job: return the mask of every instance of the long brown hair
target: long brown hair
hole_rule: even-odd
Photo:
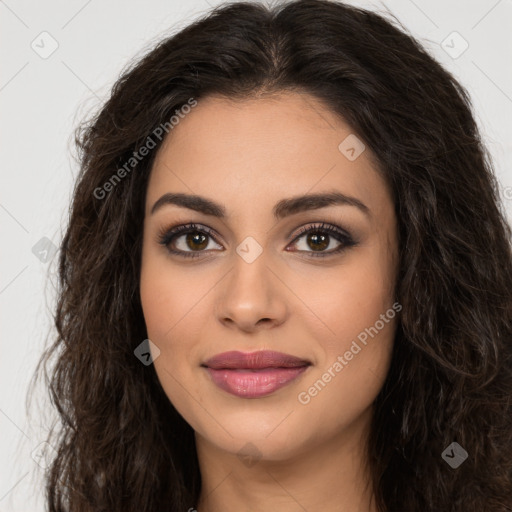
[[[55,312],[56,339],[41,358],[51,398],[60,418],[48,441],[58,452],[47,474],[47,504],[50,512],[185,511],[197,503],[201,485],[193,432],[164,394],[153,367],[142,365],[133,351],[147,336],[139,295],[139,284],[145,191],[154,158],[162,141],[154,133],[188,102],[214,94],[239,99],[286,90],[312,94],[346,121],[376,156],[379,169],[392,189],[399,229],[400,270],[395,289],[402,308],[389,375],[376,401],[368,454],[378,507],[381,512],[504,512],[512,508],[512,271],[510,236],[489,156],[481,141],[467,91],[399,25],[372,12],[327,0],[297,0],[270,8],[250,2],[225,4],[162,42],[121,76],[101,110],[78,130],[76,138],[81,166],[73,197],[68,226],[60,249],[58,301]],[[456,469],[441,454],[455,442],[467,452],[468,458]],[[155,143],[147,156],[132,161],[151,136]]]

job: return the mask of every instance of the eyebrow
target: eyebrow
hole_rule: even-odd
[[[310,194],[283,199],[278,202],[274,207],[272,212],[275,219],[278,220],[305,211],[314,210],[333,205],[337,205],[352,206],[357,208],[370,218],[371,214],[370,209],[362,202],[357,198],[334,191],[333,192]],[[179,193],[166,193],[155,202],[150,212],[151,215],[164,206],[172,204],[199,212],[205,215],[209,215],[223,219],[227,218],[226,209],[224,206],[202,196]]]

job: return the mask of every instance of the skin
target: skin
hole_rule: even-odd
[[[161,350],[153,365],[170,401],[194,430],[203,484],[198,512],[247,510],[258,511],[279,510],[284,512],[305,510],[375,512],[366,464],[365,447],[374,401],[388,372],[397,318],[391,320],[342,368],[307,404],[298,402],[299,393],[307,391],[350,347],[354,339],[393,306],[397,267],[397,233],[394,207],[388,187],[377,170],[368,147],[352,162],[337,147],[353,130],[312,96],[286,91],[277,96],[234,101],[214,96],[200,99],[197,106],[174,127],[158,152],[147,187],[140,293],[149,339]],[[313,364],[295,380],[267,397],[252,399],[233,396],[215,386],[201,363],[219,353],[232,350],[250,352],[264,349],[279,351],[309,360]],[[338,204],[296,213],[276,221],[271,212],[274,205],[286,197],[334,191],[359,199],[370,210],[368,215],[355,206]],[[358,243],[339,253],[315,258],[315,245],[308,242],[308,234],[297,238],[299,228],[324,222],[348,231]],[[182,233],[173,242],[175,249],[200,253],[198,259],[171,255],[159,241],[159,230],[193,222],[211,229],[218,240],[207,237],[208,245],[188,242]],[[167,192],[201,195],[225,206],[227,217],[222,219],[169,203],[151,214],[154,203]],[[249,235],[261,246],[262,253],[250,264],[235,251]],[[341,244],[332,235],[322,252],[332,251]]]

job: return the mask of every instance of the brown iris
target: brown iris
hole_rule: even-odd
[[[186,235],[186,242],[188,247],[194,250],[204,249],[208,244],[207,236],[199,232],[193,232]]]
[[[315,251],[324,249],[329,245],[328,242],[328,235],[325,235],[313,233],[312,234],[308,234],[307,239],[308,244],[313,241],[313,245],[309,246],[315,250]]]

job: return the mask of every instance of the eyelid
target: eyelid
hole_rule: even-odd
[[[222,244],[217,239],[217,235],[216,231],[209,227],[199,223],[192,222],[190,223],[185,223],[172,226],[159,229],[157,233],[157,242],[162,245],[167,246],[172,241],[180,236],[193,232],[203,232],[212,238],[214,242],[220,245]],[[202,252],[200,251],[185,251],[188,252]]]
[[[322,232],[335,239],[340,243],[339,247],[333,250],[327,251],[296,251],[299,252],[309,254],[309,257],[327,257],[340,254],[349,248],[358,245],[358,241],[346,230],[332,223],[321,221],[303,226],[299,230],[292,240],[291,244],[296,243],[301,238],[309,233]]]
[[[311,232],[324,232],[329,236],[333,237],[341,244],[338,249],[327,251],[306,251],[300,250],[295,252],[311,254],[314,257],[326,257],[340,253],[349,248],[358,244],[349,231],[335,224],[323,221],[319,221],[306,224],[300,227],[288,246],[295,243],[301,238]],[[208,254],[212,250],[194,251],[171,250],[167,247],[170,243],[181,236],[194,232],[204,233],[212,239],[217,245],[222,245],[217,239],[217,234],[215,230],[200,223],[190,222],[160,229],[157,234],[157,242],[167,248],[168,252],[174,255],[188,257],[200,257],[202,253]],[[290,234],[285,238],[290,238]]]

